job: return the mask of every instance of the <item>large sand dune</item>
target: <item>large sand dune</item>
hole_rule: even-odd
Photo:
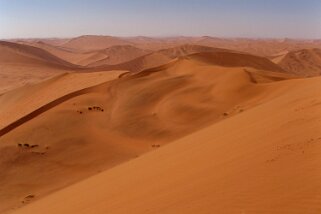
[[[320,199],[321,195],[320,151],[321,147],[320,123],[320,105],[321,101],[320,90],[320,78],[285,81],[259,86],[268,89],[270,97],[268,101],[246,111],[172,143],[172,144],[64,189],[34,203],[14,213],[98,213],[240,213],[320,213],[321,209]]]
[[[176,37],[160,38],[138,37],[83,36],[71,39],[30,39],[0,43],[0,213],[188,213],[321,213],[320,159],[321,143],[320,127],[321,79],[317,77],[303,79],[307,76],[317,76],[320,62],[319,49],[320,41],[229,39],[209,37]]]
[[[0,193],[2,204],[1,209],[5,210],[12,206],[20,207],[28,195],[35,195],[39,198],[89,176],[149,151],[205,127],[264,103],[274,96],[269,87],[260,82],[268,79],[272,82],[289,78],[279,73],[278,79],[272,75],[270,79],[268,74],[278,72],[279,68],[269,61],[242,54],[235,55],[229,60],[230,55],[219,52],[196,54],[175,60],[165,65],[137,73],[118,76],[122,72],[72,74],[64,75],[31,87],[18,89],[2,96],[2,103],[8,103],[0,109],[2,113],[1,146],[1,168],[5,169],[0,180],[3,194]],[[6,192],[12,192],[11,197],[7,196]]]

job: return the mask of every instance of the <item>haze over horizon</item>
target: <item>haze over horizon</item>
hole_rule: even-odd
[[[321,2],[316,0],[296,0],[292,1],[288,0],[279,1],[273,0],[269,1],[257,0],[240,1],[232,0],[219,0],[215,1],[205,0],[176,0],[172,1],[166,0],[139,0],[134,2],[129,0],[94,0],[66,1],[60,0],[54,1],[27,0],[22,3],[15,0],[0,0],[0,39],[21,38],[66,37],[85,35],[142,36],[162,37],[167,36],[203,36],[261,38],[290,38],[313,39],[321,38]]]

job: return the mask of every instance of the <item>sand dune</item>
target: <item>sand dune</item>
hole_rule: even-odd
[[[179,57],[187,56],[193,54],[206,54],[200,58],[205,58],[210,57],[209,62],[219,65],[231,64],[233,66],[248,66],[252,67],[256,63],[260,64],[257,68],[268,70],[272,70],[276,71],[283,72],[283,70],[269,60],[265,58],[234,51],[224,49],[195,45],[183,45],[172,48],[164,49],[146,55],[127,62],[115,65],[99,66],[91,70],[128,70],[134,72],[136,72],[155,67],[166,64]],[[216,53],[212,55],[207,53]],[[233,59],[237,61],[234,64]],[[233,60],[232,60],[228,59],[231,57]],[[265,66],[262,67],[263,63]],[[244,62],[242,65],[242,61]]]
[[[31,41],[26,44],[37,47],[45,50],[56,56],[65,60],[73,64],[84,66],[91,66],[89,67],[104,65],[111,65],[123,63],[134,59],[147,54],[152,52],[151,51],[138,48],[128,45],[120,45],[112,46],[108,48],[88,51],[69,48],[58,46],[51,45],[41,41],[33,42]]]
[[[188,213],[320,213],[321,186],[319,180],[321,142],[320,127],[321,79],[317,77],[305,79],[301,77],[319,75],[321,41],[295,40],[225,39],[206,36],[202,37],[179,37],[157,38],[141,37],[82,36],[71,39],[30,39],[0,43],[0,213]]]
[[[281,60],[280,59],[278,63],[282,68],[290,73],[296,74],[302,76],[320,76],[321,74],[321,49],[304,49],[302,50],[301,50],[290,52],[284,55]]]
[[[258,86],[267,89],[270,97],[269,101],[259,105],[179,140],[165,147],[107,171],[64,189],[14,212],[23,214],[34,213],[119,213],[250,213],[319,213],[321,209],[320,199],[321,191],[320,157],[321,141],[320,129],[321,123],[319,119],[321,98],[319,91],[321,90],[320,78],[295,80],[272,83]],[[261,98],[267,94],[260,94]]]
[[[60,67],[64,66],[65,67],[72,67],[73,69],[73,65],[53,55],[42,49],[26,45],[15,43],[10,42],[0,41],[0,46],[1,50],[0,61],[1,64],[25,64],[43,64],[55,66]]]
[[[7,121],[6,128],[1,129],[0,148],[0,168],[4,169],[0,179],[1,192],[0,197],[2,211],[21,206],[62,188],[126,161],[136,158],[146,152],[154,150],[172,141],[205,127],[249,110],[256,106],[269,101],[275,94],[269,85],[260,81],[268,76],[262,69],[268,69],[266,72],[279,73],[274,64],[269,61],[264,61],[260,58],[254,58],[240,54],[229,60],[217,53],[203,53],[175,60],[166,65],[136,73],[124,75],[120,78],[110,81],[115,75],[107,73],[68,74],[31,87],[13,91],[1,97],[1,103],[8,103],[1,108],[3,121]],[[271,76],[270,82],[276,82]],[[28,195],[34,196],[31,200]],[[219,55],[219,60],[215,61]],[[11,196],[6,195],[11,192]]]
[[[55,56],[44,50],[39,48],[26,45],[9,42],[0,41],[0,71],[1,69],[0,78],[0,95],[4,92],[23,85],[38,82],[40,81],[68,71],[74,70],[77,67]]]
[[[49,44],[45,42],[41,41],[33,41],[25,42],[24,40],[23,44],[25,44],[43,49],[54,55],[67,61],[70,63],[84,66],[88,64],[82,64],[81,62],[94,55],[95,53],[90,52],[86,51],[78,50],[70,48],[62,47],[58,45]],[[103,54],[102,58],[106,56],[104,55]]]
[[[170,48],[186,44],[195,45],[207,46],[211,47],[229,49],[267,57],[283,51],[293,51],[302,49],[321,48],[321,44],[320,40],[304,40],[282,39],[257,39],[235,38],[221,38],[208,36],[196,37],[179,36],[175,37],[166,37],[160,38],[140,36],[136,37],[122,37],[100,36],[92,36],[82,36],[71,39],[63,44],[62,44],[61,40],[57,40],[57,45],[78,50],[96,50],[108,48],[117,45],[130,45],[141,49],[157,51],[158,50]],[[55,45],[53,41],[43,40],[45,42]],[[33,40],[36,41],[43,41],[41,40]]]
[[[95,51],[95,54],[84,60],[80,63],[90,66],[111,65],[123,63],[129,61],[147,54],[151,53],[151,51],[147,50],[140,49],[133,46],[127,45],[122,45],[120,46],[113,46],[109,48],[97,51]],[[100,59],[100,57],[102,54],[104,58]]]
[[[49,103],[53,102],[58,99],[72,93],[100,84],[118,77],[118,76],[125,71],[108,71],[110,72],[105,72],[65,74],[60,75],[54,78],[39,84],[33,85],[25,86],[13,91],[6,93],[0,97],[0,103],[2,103],[0,110],[0,136],[4,134],[3,130],[15,121],[28,115],[34,111]]]
[[[131,43],[120,38],[109,36],[105,36],[85,35],[87,36],[82,36],[71,39],[69,41],[62,45],[64,47],[76,49],[81,50],[92,50],[105,49],[113,46],[120,45],[131,45]]]
[[[71,39],[67,38],[34,38],[31,38],[27,39],[11,39],[7,41],[14,42],[22,44],[26,44],[29,45],[33,43],[43,43],[48,45],[59,46],[69,41]]]

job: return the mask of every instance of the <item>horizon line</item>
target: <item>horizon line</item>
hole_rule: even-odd
[[[108,34],[81,34],[83,35],[71,36],[52,36],[54,37],[49,36],[41,37],[43,36],[37,37],[18,37],[4,38],[0,38],[0,40],[17,40],[38,39],[70,39],[88,36],[98,36],[105,37],[126,38],[133,38],[137,37],[156,38],[160,39],[177,38],[181,37],[192,38],[201,38],[205,37],[221,39],[240,39],[261,40],[287,40],[285,39],[292,40],[321,40],[321,37],[316,38],[312,38],[306,37],[307,38],[299,37],[255,37],[247,36],[249,37],[237,36],[222,36],[202,35],[197,36],[181,35],[174,35],[154,36],[139,35],[131,36],[119,36]]]

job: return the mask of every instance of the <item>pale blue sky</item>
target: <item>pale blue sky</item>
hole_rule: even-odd
[[[49,0],[0,0],[0,38],[55,37],[69,37],[90,34],[122,36],[134,36],[138,35],[153,36],[175,36],[179,35],[194,36],[200,36],[205,35],[223,37],[232,37],[303,38],[321,38],[321,0]]]

